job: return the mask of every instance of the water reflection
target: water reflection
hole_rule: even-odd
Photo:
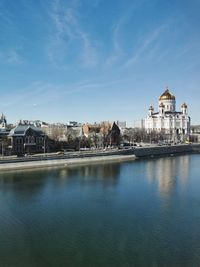
[[[146,170],[147,178],[150,183],[155,182],[157,181],[160,194],[164,197],[169,197],[175,189],[178,182],[179,183],[180,181],[181,187],[185,187],[188,181],[188,176],[190,160],[190,156],[186,155],[184,156],[176,157],[172,157],[162,158],[154,160],[149,160],[148,159],[146,167],[147,166]]]
[[[40,193],[43,187],[60,187],[65,186],[78,184],[82,186],[86,185],[90,185],[101,184],[106,187],[107,186],[115,186],[117,183],[120,175],[120,171],[121,165],[117,163],[118,164],[107,164],[89,165],[60,168],[56,169],[54,168],[50,169],[38,170],[28,170],[12,172],[6,172],[0,174],[0,185],[4,190],[4,191],[12,189],[16,193],[24,197],[30,197],[33,195]]]
[[[177,170],[181,185],[184,187],[187,185],[188,181],[189,171],[190,167],[190,163],[191,157],[187,155],[183,156],[182,156],[177,159],[179,159],[178,162],[178,170]]]
[[[2,173],[0,175],[0,184],[1,188],[3,188],[4,192],[8,192],[12,191],[17,194],[22,198],[30,198],[36,195],[40,194],[40,193],[45,185],[46,181],[48,177],[47,172],[46,170],[40,171],[27,170],[25,171],[8,172]]]
[[[119,164],[115,164],[111,163],[113,164],[105,164],[91,165],[79,166],[62,169],[61,168],[58,172],[58,178],[55,182],[62,183],[69,182],[74,182],[74,178],[76,177],[82,185],[87,184],[92,184],[101,183],[105,186],[114,185],[116,185],[119,177],[120,175],[120,171],[121,165]]]

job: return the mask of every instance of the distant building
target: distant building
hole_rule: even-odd
[[[34,126],[26,125],[18,125],[9,132],[8,138],[10,141],[10,145],[11,153],[14,154],[36,153],[40,153],[44,151],[45,147],[45,135],[43,131],[39,128]]]
[[[70,126],[75,127],[80,127],[83,125],[81,123],[74,121],[69,121],[67,124],[67,126],[72,127]]]
[[[58,123],[54,123],[52,124],[46,124],[41,125],[41,129],[47,134],[49,138],[54,140],[57,141],[62,141],[66,139],[67,126],[66,124]]]
[[[196,134],[194,133],[200,134],[200,125],[191,125],[191,133]]]
[[[112,126],[111,130],[109,134],[110,143],[113,147],[113,145],[115,146],[119,146],[120,144],[121,138],[121,134],[119,126],[114,122],[112,125]]]
[[[178,136],[185,136],[189,135],[190,131],[190,118],[188,114],[188,108],[186,103],[183,103],[181,107],[181,111],[176,111],[176,100],[174,95],[167,88],[163,94],[159,97],[158,107],[158,111],[156,113],[154,110],[153,106],[150,106],[147,118],[146,117],[144,125],[146,131],[149,132],[153,131],[157,132],[161,132],[167,134],[172,134]]]
[[[200,125],[192,125],[191,127],[190,136],[190,140],[194,142],[200,142]]]
[[[6,131],[7,127],[7,121],[5,115],[2,113],[0,117],[0,129],[1,133],[2,131]]]
[[[139,129],[144,129],[145,127],[145,120],[143,119],[141,120],[135,120],[134,123],[134,128]]]
[[[48,125],[49,124],[40,120],[19,120],[16,125],[31,125],[39,128],[44,127]]]
[[[99,145],[97,146],[108,146],[115,145],[113,146],[119,145],[120,141],[120,129],[118,125],[114,122],[113,123],[109,122],[100,122],[102,123],[88,124],[84,124],[83,127],[83,133],[85,137],[95,139],[93,140],[98,140]]]
[[[118,119],[116,123],[117,125],[117,126],[121,128],[122,129],[126,128],[126,121],[118,121]]]
[[[70,122],[67,126],[67,130],[66,134],[67,142],[69,138],[76,139],[74,138],[79,138],[83,136],[83,131],[81,123],[76,123],[78,122],[74,123]]]
[[[88,124],[83,124],[82,129],[83,127],[83,134],[87,137],[98,134],[105,135],[107,135],[111,129],[113,124],[114,123],[108,122],[107,121],[105,122],[91,124],[87,123]]]
[[[6,138],[10,131],[10,129],[14,128],[13,127],[11,124],[7,124],[7,120],[5,115],[2,113],[0,117],[0,139],[6,139]]]

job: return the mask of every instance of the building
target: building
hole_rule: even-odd
[[[117,126],[121,129],[125,129],[126,127],[126,121],[121,121],[117,120],[117,123],[116,121]]]
[[[195,142],[200,142],[200,125],[193,125],[191,126],[190,135],[190,141]]]
[[[191,125],[191,133],[194,134],[200,134],[200,125]]]
[[[144,125],[145,121],[144,119],[140,120],[134,120],[133,127],[133,128],[138,129],[144,129]]]
[[[7,121],[5,115],[2,113],[0,117],[0,130],[1,132],[6,131],[7,127]]]
[[[31,125],[19,125],[17,126],[11,130],[8,136],[10,143],[11,154],[40,153],[45,151],[45,146],[46,136],[42,130],[41,129]]]
[[[67,124],[67,126],[72,127],[82,127],[82,124],[76,121],[69,121]]]
[[[83,136],[83,132],[82,125],[80,123],[72,124],[74,123],[70,123],[67,125],[67,129],[66,136],[65,135],[67,142],[70,138],[71,139],[81,138]]]
[[[116,123],[114,122],[108,122],[104,121],[104,122],[92,124],[88,124],[88,123],[83,125],[83,134],[86,138],[90,138],[93,139],[96,147],[117,146],[119,145],[120,141],[120,129]]]
[[[83,124],[83,126],[82,127],[84,136],[87,137],[93,136],[99,134],[103,136],[103,135],[107,135],[112,128],[113,123],[112,122],[104,121],[105,122],[91,124],[87,123],[88,124]]]
[[[144,124],[145,130],[149,133],[153,132],[151,131],[160,132],[166,134],[168,134],[181,137],[188,136],[190,132],[190,118],[188,115],[188,108],[186,103],[181,104],[181,111],[176,111],[176,99],[174,95],[170,92],[168,88],[166,88],[165,92],[159,97],[158,106],[158,111],[156,112],[155,113],[154,108],[152,105],[150,106],[147,118],[144,120]]]
[[[41,127],[41,129],[47,134],[49,138],[55,141],[62,141],[66,139],[67,125],[62,123],[51,123],[53,124],[48,124],[44,125],[44,123]]]

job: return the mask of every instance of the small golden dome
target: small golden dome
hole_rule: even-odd
[[[164,93],[160,96],[159,100],[175,100],[175,96],[169,92],[171,91],[167,90],[169,89],[167,88]]]
[[[187,104],[184,102],[181,107],[182,108],[187,108]]]
[[[153,106],[151,105],[149,108],[149,110],[154,110]]]

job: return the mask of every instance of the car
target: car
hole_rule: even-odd
[[[55,154],[58,155],[64,155],[64,151],[59,151]]]
[[[184,143],[186,144],[190,144],[192,143],[186,140]]]

